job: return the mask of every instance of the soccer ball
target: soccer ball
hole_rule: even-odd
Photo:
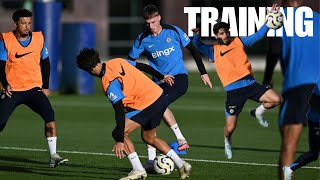
[[[282,27],[283,23],[283,14],[279,11],[271,11],[267,14],[266,19],[266,25],[271,29],[278,29]]]
[[[165,155],[161,154],[157,156],[154,161],[154,170],[159,174],[163,175],[167,175],[171,174],[171,173],[174,169],[174,162],[168,157]]]

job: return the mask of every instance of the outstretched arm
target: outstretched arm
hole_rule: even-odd
[[[267,33],[269,30],[269,29],[266,25],[265,23],[257,32],[247,37],[240,37],[241,40],[245,48],[251,47],[254,44],[264,38]]]
[[[186,47],[191,53],[195,61],[199,71],[201,74],[201,78],[205,85],[207,85],[211,88],[212,88],[212,84],[206,70],[202,61],[201,55],[200,54],[197,50],[193,45],[191,41]]]
[[[213,46],[208,44],[203,43],[201,40],[200,35],[199,37],[200,31],[200,29],[199,28],[195,28],[191,30],[194,32],[193,40],[192,41],[194,45],[200,53],[207,57],[213,62],[214,60],[214,53]]]
[[[134,66],[141,71],[142,71],[151,75],[155,77],[162,83],[167,82],[171,87],[174,83],[174,80],[173,82],[174,76],[168,75],[163,75],[158,71],[152,67],[148,65],[143,63],[137,62],[130,60],[128,60],[129,63]]]

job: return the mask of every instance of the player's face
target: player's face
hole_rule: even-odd
[[[230,38],[230,31],[228,29],[222,28],[220,29],[219,30],[216,36],[218,37],[216,38],[220,38],[223,42],[223,43],[227,44],[229,42]]]
[[[146,24],[149,29],[150,29],[151,33],[159,33],[160,29],[161,31],[161,27],[160,23],[161,17],[160,15],[157,15],[152,18],[146,20]]]
[[[16,23],[16,28],[17,32],[21,35],[28,35],[30,31],[32,22],[31,21],[31,17],[20,17],[18,21]]]

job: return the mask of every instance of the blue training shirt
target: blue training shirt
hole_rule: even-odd
[[[145,32],[141,33],[135,41],[129,53],[129,57],[132,59],[138,59],[141,54],[145,52],[149,62],[149,65],[158,71],[162,74],[176,75],[179,74],[187,74],[186,68],[185,68],[183,59],[183,55],[181,46],[183,47],[187,46],[190,42],[189,37],[181,29],[176,26],[163,24],[161,33],[157,36],[150,35],[150,32],[146,30]]]
[[[2,60],[7,61],[8,59],[8,53],[6,48],[5,47],[4,42],[2,39],[0,42],[0,60]],[[41,52],[41,60],[43,60],[47,58],[49,56],[48,52],[45,41]],[[27,39],[23,41],[19,40],[20,44],[25,47],[30,43],[30,39],[31,39],[29,35]]]
[[[320,38],[319,29],[320,25],[319,22],[320,20],[318,12],[313,12],[313,18],[305,18],[305,14],[301,20],[310,22],[313,21],[313,37],[300,37],[294,32],[294,37],[288,37],[285,31],[283,32],[282,43],[282,52],[280,60],[282,71],[284,77],[283,86],[283,92],[285,92],[289,89],[299,86],[307,84],[315,84],[318,82],[320,73],[320,59],[319,55],[320,47]],[[287,8],[284,8],[285,16],[287,13]],[[298,10],[294,7],[294,14]],[[300,23],[304,26],[304,21]],[[296,21],[295,16],[293,21],[294,22]]]
[[[211,62],[214,62],[214,50],[212,45],[209,45],[204,43],[200,40],[200,36],[194,33],[194,37],[192,41],[194,45],[199,51],[201,53],[210,59]],[[269,29],[265,24],[257,31],[257,32],[247,37],[239,37],[242,42],[245,48],[249,48],[250,47],[265,36]],[[247,75],[241,79],[234,82],[230,84],[225,87],[224,88],[225,91],[229,91],[240,88],[244,87],[249,86],[256,82],[256,81],[251,75]]]

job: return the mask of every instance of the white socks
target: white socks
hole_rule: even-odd
[[[256,116],[262,116],[262,114],[268,109],[264,108],[263,104],[262,104],[257,108],[256,108],[255,112]]]
[[[166,155],[171,159],[172,159],[172,160],[178,168],[181,168],[183,165],[183,160],[176,154],[174,150],[171,149]]]
[[[178,123],[175,124],[170,127],[174,133],[178,141],[179,140],[185,140],[185,139],[180,130],[178,125],[176,124]]]
[[[227,138],[224,136],[224,139],[225,145],[231,145],[231,137]]]
[[[57,137],[49,137],[47,138],[49,151],[50,155],[56,154],[56,147]]]
[[[147,145],[148,159],[149,161],[153,161],[156,157],[156,148],[152,147],[154,146]]]
[[[144,169],[138,156],[136,152],[134,152],[130,154],[129,153],[128,158],[133,168],[133,170],[136,170],[143,171]]]

